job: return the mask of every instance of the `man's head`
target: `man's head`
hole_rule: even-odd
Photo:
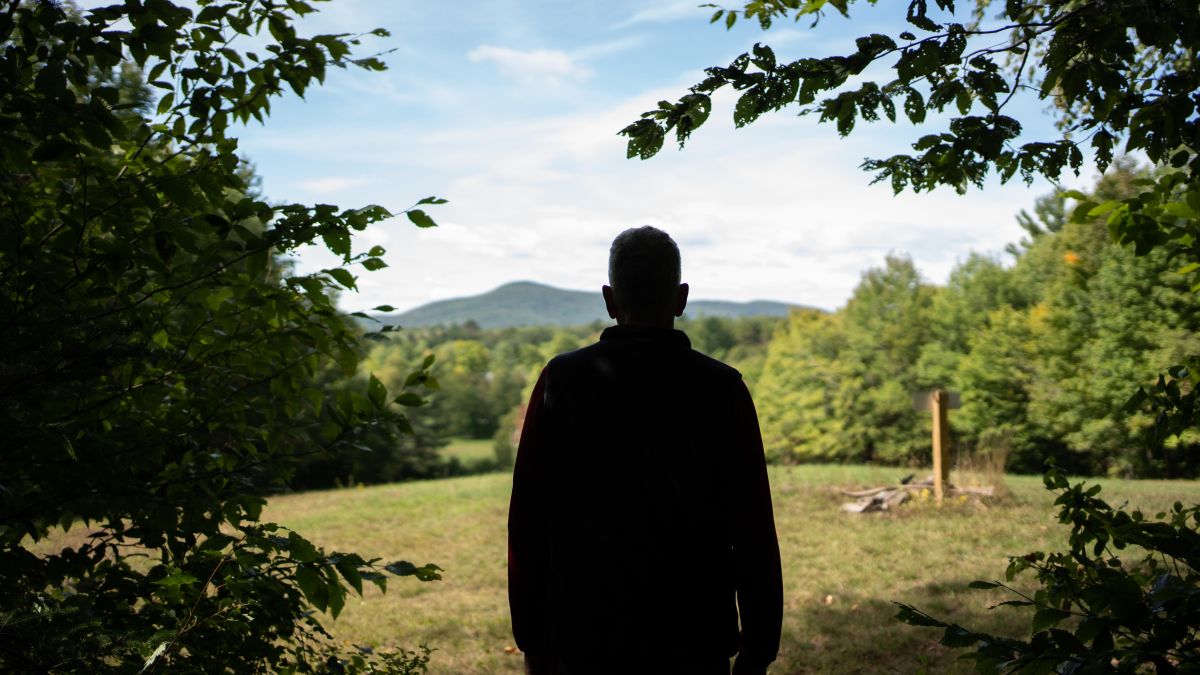
[[[680,254],[677,246],[667,233],[649,226],[625,230],[615,238],[610,248],[609,267],[609,286],[604,286],[603,291],[609,315],[621,324],[628,324],[672,327],[674,317],[681,315],[686,304],[688,286],[680,283]]]

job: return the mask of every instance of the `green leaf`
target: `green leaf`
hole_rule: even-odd
[[[152,337],[152,341],[161,348],[166,348],[169,342],[169,337],[167,333],[164,329],[160,329],[154,333]]]
[[[1085,223],[1089,221],[1091,210],[1099,206],[1094,202],[1084,200],[1079,202],[1075,209],[1072,212],[1071,218],[1072,222],[1081,223]]]
[[[324,612],[328,605],[328,588],[318,572],[311,567],[302,565],[295,569],[295,579],[303,594],[310,604]]]
[[[1095,218],[1107,214],[1119,206],[1121,202],[1118,200],[1110,200],[1103,202],[1088,210],[1087,215],[1088,218]]]
[[[1121,410],[1126,414],[1130,414],[1139,410],[1144,402],[1148,399],[1148,395],[1144,388],[1140,387],[1124,404]]]
[[[176,568],[172,567],[167,576],[154,582],[156,585],[167,588],[177,587],[189,584],[198,583],[199,579],[194,576]]]
[[[412,392],[404,392],[395,398],[394,402],[400,405],[408,407],[419,407],[427,404],[429,402],[417,394]]]
[[[395,311],[395,308],[392,306],[384,304],[386,305],[380,305],[373,308],[373,311],[377,311],[387,313]]]
[[[1032,632],[1037,633],[1059,623],[1070,616],[1068,612],[1054,608],[1042,608],[1035,613],[1032,622]]]
[[[970,647],[979,641],[976,637],[961,627],[952,625],[946,628],[940,641],[940,643],[948,647],[955,648]]]
[[[948,625],[929,616],[911,606],[900,603],[894,603],[899,607],[899,611],[894,618],[910,625],[932,627],[948,627]]]
[[[70,438],[64,435],[62,437],[64,445],[64,449],[69,457],[73,460],[78,461],[78,455]]]
[[[992,589],[1001,586],[1001,584],[997,582],[983,581],[981,580],[971,581],[968,587],[974,589]]]
[[[339,580],[337,571],[332,566],[328,566],[323,569],[325,580],[325,587],[327,592],[329,613],[335,620],[345,605],[345,592]]]
[[[442,198],[430,196],[422,199],[417,202],[418,205],[438,205],[448,203],[448,200]]]
[[[348,271],[343,268],[332,268],[325,271],[346,289],[356,290],[356,281],[354,276]]]
[[[1107,621],[1094,617],[1087,617],[1081,621],[1075,633],[1075,637],[1083,643],[1090,643],[1103,631],[1107,631]]]
[[[423,228],[427,228],[436,227],[436,222],[422,210],[418,209],[413,209],[405,212],[411,222],[418,227]]]
[[[340,561],[335,564],[336,569],[357,593],[361,596],[363,591],[362,581],[363,577],[356,564],[346,561]]]
[[[329,250],[335,254],[341,256],[344,260],[350,256],[351,250],[350,236],[345,230],[332,230],[321,235],[324,243]]]
[[[1085,645],[1073,634],[1067,631],[1056,628],[1051,628],[1049,632],[1051,636],[1058,645],[1072,653],[1079,654],[1085,653],[1087,649]]]
[[[368,258],[362,261],[363,267],[369,271],[376,271],[376,270],[388,267],[387,263],[378,258]]]
[[[385,569],[393,574],[400,576],[414,576],[423,581],[441,580],[441,575],[437,573],[442,569],[435,564],[428,564],[418,567],[406,561],[397,561],[387,565]]]
[[[320,556],[315,546],[305,538],[295,532],[289,532],[286,542],[286,547],[292,559],[302,563],[306,563],[316,561]]]
[[[157,114],[162,115],[169,111],[174,105],[175,96],[173,92],[168,92],[160,99],[157,108]]]
[[[1031,606],[1036,603],[1024,600],[1005,600],[989,607],[989,609],[993,609],[1006,606]]]
[[[387,390],[381,381],[372,373],[369,378],[368,391],[369,398],[376,408],[383,408],[386,403]]]

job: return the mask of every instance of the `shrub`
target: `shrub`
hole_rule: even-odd
[[[1172,510],[1148,518],[1141,512],[1115,508],[1099,497],[1100,485],[1071,484],[1061,472],[1054,468],[1045,475],[1046,488],[1058,492],[1059,520],[1071,526],[1068,551],[1047,554],[1040,551],[1010,558],[1005,581],[976,581],[970,585],[977,589],[1006,588],[1018,597],[996,605],[1031,608],[1031,639],[1025,640],[990,635],[942,621],[903,603],[896,618],[910,625],[943,628],[942,644],[955,648],[975,648],[966,658],[974,659],[980,672],[1067,673],[1141,672],[1150,666],[1157,673],[1197,672],[1200,662],[1200,505],[1187,508],[1177,501]],[[1032,571],[1040,587],[1030,596],[1007,585],[1017,576]],[[1119,558],[1118,550],[1139,558],[1133,565]]]

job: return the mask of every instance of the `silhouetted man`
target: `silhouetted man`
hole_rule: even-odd
[[[729,675],[729,658],[736,654],[735,674],[764,673],[777,654],[782,618],[781,568],[761,439],[752,399],[736,370],[692,350],[686,334],[672,327],[686,305],[688,286],[680,283],[680,256],[674,241],[663,231],[644,227],[622,232],[612,243],[604,302],[618,325],[605,329],[597,343],[552,359],[540,375],[528,406],[517,455],[509,517],[509,596],[514,635],[532,675],[628,674]]]

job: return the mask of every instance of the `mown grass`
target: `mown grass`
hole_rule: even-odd
[[[1061,547],[1067,530],[1056,521],[1052,498],[1037,477],[1007,477],[1012,496],[988,508],[952,502],[941,507],[919,500],[892,514],[851,515],[840,512],[837,488],[891,484],[904,474],[904,470],[856,466],[771,467],[771,479],[785,575],[785,621],[780,655],[771,673],[854,673],[969,672],[969,664],[957,660],[959,654],[938,645],[939,632],[906,626],[894,621],[894,601],[913,604],[938,616],[997,633],[1022,635],[1029,623],[1020,610],[986,608],[1006,596],[999,592],[966,589],[973,579],[1002,577],[1008,555]],[[393,579],[387,595],[369,589],[364,598],[351,598],[341,618],[329,624],[337,638],[378,646],[435,646],[432,673],[521,673],[521,656],[505,652],[512,644],[507,612],[505,523],[511,476],[502,473],[454,479],[292,495],[272,499],[264,517],[293,527],[326,547],[418,563],[433,562],[445,569],[444,580],[430,583]],[[1177,501],[1200,502],[1200,488],[1194,482],[1102,480],[1109,500],[1154,511]]]
[[[452,438],[447,445],[439,449],[440,455],[445,458],[456,458],[464,465],[469,465],[484,461],[494,461],[494,441],[490,439],[480,439]]]

